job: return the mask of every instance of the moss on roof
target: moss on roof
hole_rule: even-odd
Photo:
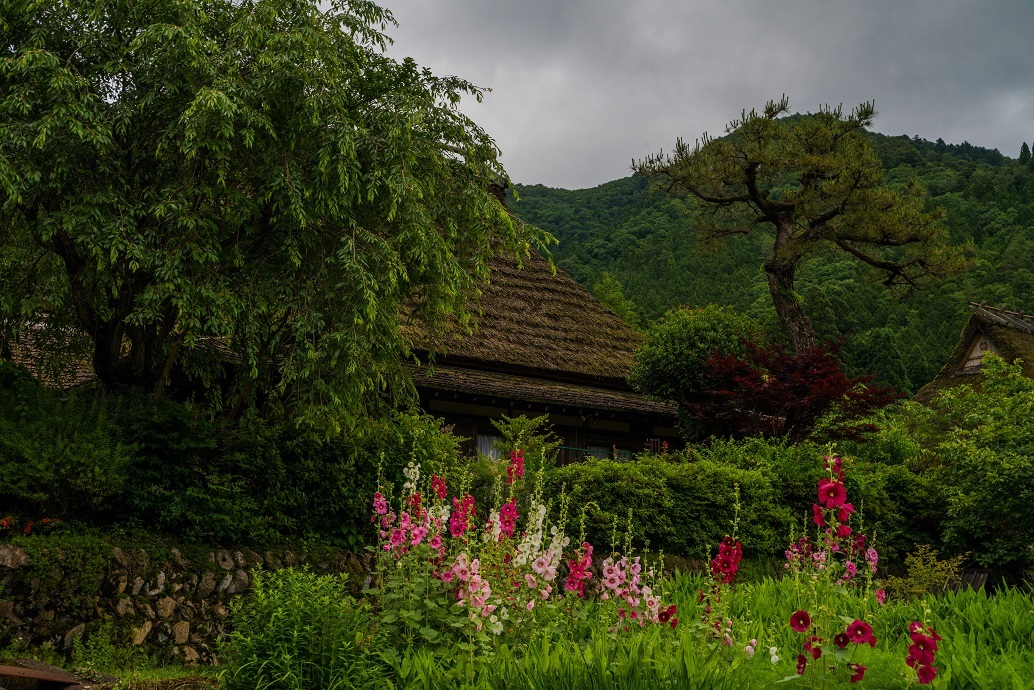
[[[983,376],[977,371],[959,371],[967,355],[969,346],[979,330],[997,347],[1001,358],[1010,363],[1018,359],[1023,361],[1022,368],[1023,374],[1034,379],[1034,316],[970,302],[973,313],[944,365],[932,381],[922,388],[916,395],[916,399],[925,402],[930,400],[939,390],[965,384],[980,386]]]

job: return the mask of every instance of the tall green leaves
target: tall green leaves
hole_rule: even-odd
[[[488,187],[505,179],[493,141],[456,108],[463,93],[480,98],[479,89],[457,77],[436,77],[409,60],[397,62],[382,54],[391,14],[369,2],[335,2],[325,11],[315,0],[46,2],[3,0],[3,34],[10,37],[0,60],[0,247],[4,263],[0,283],[0,321],[9,335],[47,310],[46,327],[75,326],[94,340],[93,364],[103,383],[142,385],[157,394],[186,378],[218,385],[216,399],[233,414],[260,400],[270,410],[282,406],[333,431],[347,425],[376,392],[391,388],[398,375],[393,363],[409,343],[398,333],[404,315],[438,328],[451,316],[465,324],[489,259],[496,252],[521,255],[548,236],[512,220]]]

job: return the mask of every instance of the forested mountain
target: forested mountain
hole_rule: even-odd
[[[845,340],[842,358],[849,374],[878,373],[880,381],[913,392],[932,378],[956,341],[968,315],[969,300],[1034,312],[1034,173],[1028,161],[1019,162],[991,149],[899,136],[872,135],[891,187],[902,188],[911,177],[920,180],[930,192],[932,204],[945,208],[948,227],[955,241],[971,240],[978,249],[973,266],[968,272],[914,295],[894,294],[872,280],[865,266],[840,254],[812,259],[799,274],[797,286],[820,340]],[[559,266],[592,289],[614,309],[648,324],[674,306],[728,305],[757,319],[774,333],[779,331],[761,266],[769,236],[753,234],[716,244],[699,241],[693,230],[694,205],[650,189],[644,178],[633,176],[583,190],[564,190],[535,185],[516,185],[512,207],[518,216],[555,234],[561,242],[554,255]]]

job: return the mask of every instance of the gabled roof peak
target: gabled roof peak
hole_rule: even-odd
[[[969,306],[973,309],[975,315],[983,320],[997,325],[1015,329],[1024,332],[1034,334],[1034,315],[1026,314],[1022,311],[1013,311],[989,306],[984,303],[969,302]]]

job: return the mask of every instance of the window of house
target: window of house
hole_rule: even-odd
[[[494,459],[498,459],[502,458],[502,452],[495,447],[495,443],[503,440],[501,436],[482,434],[477,434],[476,439],[478,453]]]

